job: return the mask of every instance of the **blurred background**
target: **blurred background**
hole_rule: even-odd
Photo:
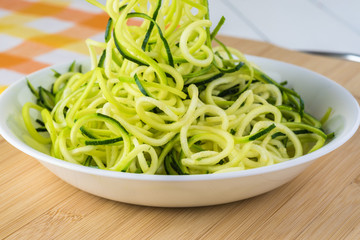
[[[89,54],[83,41],[87,38],[103,41],[105,27],[108,17],[98,8],[83,0],[0,0],[0,91],[13,82],[39,69],[52,65],[86,57]],[[219,33],[230,36],[268,42],[278,46],[294,50],[360,54],[360,0],[238,0],[209,0],[211,20],[215,26],[221,17],[225,15],[226,21]],[[101,4],[107,0],[99,0]]]
[[[360,54],[360,0],[284,0],[225,0],[219,1],[213,0],[209,0],[212,20],[216,22],[222,15],[226,16],[226,23],[223,27],[221,33],[227,35],[269,42],[287,48],[297,50],[322,51]]]

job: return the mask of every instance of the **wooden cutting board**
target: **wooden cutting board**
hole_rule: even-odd
[[[32,158],[17,150],[0,137],[0,239],[7,239],[360,239],[360,135],[358,131],[351,140],[335,151],[320,159],[293,181],[271,192],[242,201],[217,206],[194,208],[156,208],[131,205],[103,199],[78,190],[59,179]],[[299,65],[329,77],[349,90],[359,102],[360,90],[360,63],[357,63],[305,54],[280,48],[267,43],[224,37],[223,42],[248,54],[262,56]]]

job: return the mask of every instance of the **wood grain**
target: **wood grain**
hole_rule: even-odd
[[[22,153],[11,146],[0,136],[0,239],[7,239],[360,239],[360,152],[359,147],[360,135],[358,131],[353,138],[343,146],[326,156],[319,159],[313,165],[291,182],[271,192],[246,200],[217,206],[193,208],[154,208],[131,205],[103,199],[78,190],[57,178],[34,159]],[[223,37],[225,43],[247,54],[262,56],[287,62],[302,66],[331,78],[349,90],[359,101],[360,93],[360,64],[341,60],[309,55],[280,48],[270,44],[248,40]]]

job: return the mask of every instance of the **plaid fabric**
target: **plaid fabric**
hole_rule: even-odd
[[[8,0],[0,0],[0,93],[10,84],[24,76],[35,71],[54,64],[73,61],[75,59],[80,59],[88,56],[88,50],[85,44],[85,39],[89,38],[100,41],[104,41],[104,33],[108,18],[107,14],[83,0]]]

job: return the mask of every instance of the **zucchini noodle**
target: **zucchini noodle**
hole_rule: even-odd
[[[91,60],[91,70],[83,74],[80,66],[73,62],[67,72],[59,73],[54,70],[55,81],[50,90],[39,87],[35,89],[28,80],[28,85],[36,99],[36,103],[25,103],[22,112],[26,127],[33,139],[44,145],[49,144],[52,156],[76,164],[108,170],[134,173],[183,175],[188,174],[203,174],[245,170],[279,163],[298,157],[321,148],[332,135],[324,133],[322,125],[330,115],[330,109],[320,122],[304,111],[303,101],[296,92],[273,80],[253,64],[240,51],[226,46],[215,37],[224,21],[224,17],[215,28],[214,32],[210,34],[211,23],[206,0],[149,0],[127,0],[122,1],[108,0],[105,6],[94,0],[87,0],[108,13],[109,19],[105,32],[104,42],[98,42],[90,39],[86,40]],[[139,26],[132,26],[127,23],[132,17],[142,22]],[[42,118],[34,120],[30,111],[37,111]],[[212,39],[218,43],[215,48],[211,43]]]

